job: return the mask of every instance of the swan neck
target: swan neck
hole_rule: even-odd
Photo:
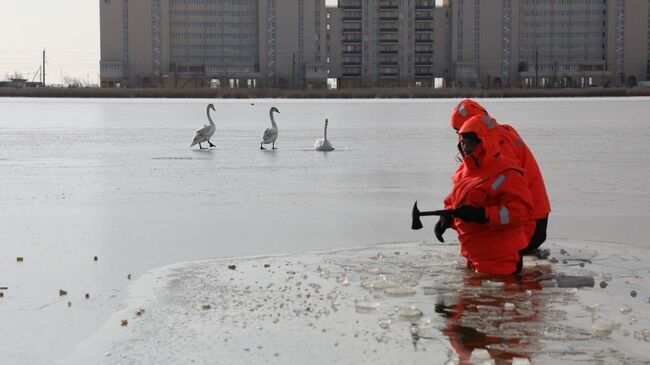
[[[273,128],[277,128],[276,122],[275,122],[274,118],[273,111],[270,111],[270,117],[271,123]]]
[[[210,115],[210,108],[208,107],[206,111],[207,117],[211,125],[214,125],[214,123]]]
[[[327,140],[327,129],[328,125],[329,124],[325,123],[324,130],[324,139]]]

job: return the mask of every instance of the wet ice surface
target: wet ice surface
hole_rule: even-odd
[[[447,121],[455,100],[360,100],[97,100],[4,98],[0,100],[0,289],[0,324],[12,331],[0,331],[0,356],[6,363],[39,364],[65,358],[75,351],[76,344],[94,333],[126,300],[126,287],[147,271],[173,263],[211,258],[308,252],[366,246],[374,243],[432,239],[434,220],[423,220],[424,230],[409,231],[412,202],[419,199],[422,209],[436,209],[450,189],[450,174],[455,170],[455,139]],[[530,99],[480,100],[499,121],[514,124],[533,150],[543,170],[553,207],[548,234],[553,239],[611,241],[634,247],[648,247],[650,220],[649,212],[650,98],[571,99]],[[217,105],[215,149],[199,151],[188,149],[193,131],[205,123],[205,107],[209,101]],[[268,125],[268,107],[280,108],[278,150],[259,151],[259,135]],[[338,149],[328,154],[312,151],[313,141],[321,136],[323,118],[329,118],[328,137]],[[385,288],[385,296],[405,304],[403,314],[409,316],[410,287]],[[372,307],[379,300],[359,294],[354,300]],[[371,277],[364,284],[377,288],[388,284]],[[394,320],[385,317],[383,324],[394,328]],[[637,288],[637,300],[649,295]],[[428,309],[417,307],[426,318]],[[456,237],[449,231],[445,239]]]
[[[70,361],[76,363],[130,364],[146,358],[151,363],[239,363],[432,363],[499,363],[578,364],[587,363],[628,364],[647,363],[650,359],[647,349],[650,338],[650,264],[647,250],[625,248],[618,244],[554,240],[547,245],[557,263],[527,258],[521,277],[491,277],[474,274],[464,269],[455,244],[395,243],[341,251],[288,256],[221,259],[173,265],[152,271],[133,284],[127,308],[115,314],[94,337],[87,341]],[[607,288],[558,288],[552,282],[561,275],[587,277],[608,283]],[[129,319],[128,327],[120,327],[121,319]],[[630,296],[632,289],[642,295]]]

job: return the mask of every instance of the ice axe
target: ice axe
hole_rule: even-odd
[[[420,212],[417,206],[417,200],[413,206],[412,215],[412,230],[418,230],[423,228],[420,218],[422,216],[432,216],[453,215],[456,209],[439,210]]]

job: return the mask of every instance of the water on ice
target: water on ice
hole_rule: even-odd
[[[470,272],[462,268],[463,259],[457,255],[458,246],[411,242],[386,244],[359,249],[273,257],[272,261],[281,269],[270,271],[262,267],[269,257],[203,261],[178,264],[152,271],[132,285],[128,308],[116,314],[76,355],[73,361],[93,359],[93,353],[126,354],[126,360],[145,357],[155,362],[174,362],[191,356],[201,363],[217,357],[228,363],[246,363],[261,359],[269,363],[305,362],[315,363],[364,362],[391,363],[395,362],[428,363],[432,356],[443,356],[450,363],[511,363],[577,364],[589,362],[647,361],[645,345],[650,337],[650,318],[646,301],[628,296],[630,285],[640,292],[649,292],[647,265],[634,250],[601,242],[595,250],[592,242],[553,240],[546,244],[554,257],[561,255],[588,259],[592,262],[584,267],[561,263],[525,268],[520,276],[492,278]],[[608,288],[574,288],[544,287],[540,282],[556,276],[601,277],[605,271],[611,276]],[[396,296],[385,292],[390,288],[414,288],[408,296]],[[119,332],[117,318],[129,318],[129,333]],[[441,267],[437,265],[439,257],[454,257],[455,265]],[[380,290],[367,282],[390,282],[396,285]],[[129,363],[116,355],[110,359],[114,364]],[[400,253],[376,258],[376,251]],[[214,310],[200,311],[203,303],[211,303]],[[229,262],[236,262],[238,271],[226,269]],[[348,278],[347,285],[343,285],[342,277]]]

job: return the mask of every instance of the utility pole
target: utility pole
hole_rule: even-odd
[[[45,58],[46,53],[45,48],[42,53],[42,86],[45,87],[46,79]]]

